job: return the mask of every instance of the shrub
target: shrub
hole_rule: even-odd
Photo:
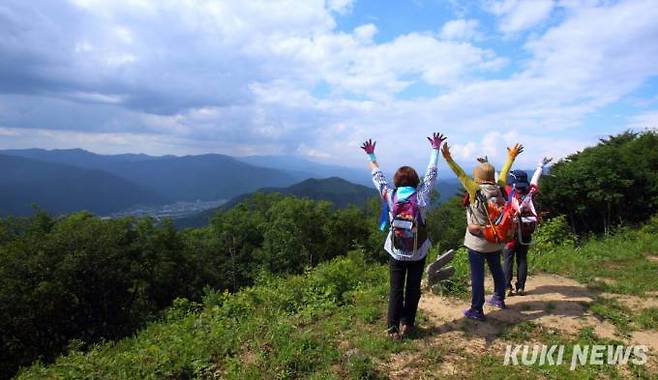
[[[551,250],[559,246],[563,246],[573,247],[576,242],[576,237],[572,232],[568,224],[564,215],[560,215],[543,221],[538,227],[532,237],[532,241],[533,245],[531,249],[535,253],[540,254]]]

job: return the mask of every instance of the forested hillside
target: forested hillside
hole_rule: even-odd
[[[350,206],[364,207],[370,198],[377,197],[376,189],[355,184],[338,177],[330,177],[332,178],[320,179],[311,178],[288,187],[273,188],[262,188],[256,191],[259,193],[275,193],[293,196],[315,200],[324,200],[330,202],[334,208],[344,208]],[[219,208],[208,210],[189,217],[177,219],[175,222],[178,227],[201,227],[207,225],[212,217],[219,211],[230,209],[254,194],[248,193],[236,197],[230,200]]]
[[[344,254],[355,246],[367,247],[373,261],[386,258],[377,250],[383,236],[374,228],[377,211],[355,208],[334,209],[329,202],[288,197],[278,194],[255,194],[233,208],[217,214],[207,227],[178,232],[169,221],[156,225],[151,219],[137,220],[130,218],[104,220],[87,213],[78,213],[55,219],[42,212],[28,218],[4,218],[0,222],[0,313],[8,318],[0,318],[0,369],[4,377],[14,372],[18,365],[26,365],[38,358],[51,361],[74,340],[90,344],[103,339],[116,339],[129,334],[160,315],[160,311],[180,296],[199,301],[209,289],[234,291],[253,282],[265,273],[282,274],[302,273],[305,268]]]

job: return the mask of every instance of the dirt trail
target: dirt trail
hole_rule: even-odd
[[[502,358],[509,342],[500,337],[504,330],[521,322],[530,321],[539,326],[545,333],[575,336],[584,327],[591,327],[597,336],[622,341],[628,344],[642,344],[651,347],[652,366],[656,365],[655,361],[658,351],[658,331],[651,330],[634,332],[631,337],[621,337],[617,335],[615,326],[594,316],[588,307],[599,294],[574,280],[555,275],[539,274],[528,279],[526,296],[513,296],[506,299],[508,309],[500,310],[485,305],[486,322],[472,321],[464,318],[462,312],[470,306],[470,300],[461,300],[456,298],[439,296],[427,291],[423,294],[419,308],[426,320],[419,328],[423,347],[430,349],[440,347],[445,353],[438,373],[433,373],[433,377],[439,374],[459,376],[459,368],[465,365],[464,352],[476,354],[487,352]],[[391,357],[385,364],[392,379],[422,374],[417,372],[420,352],[402,352]],[[638,308],[656,307],[657,301],[653,297],[645,298],[607,294],[603,297],[615,298],[624,304]],[[487,281],[487,294],[491,295],[492,283]]]

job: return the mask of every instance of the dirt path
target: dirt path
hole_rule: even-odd
[[[650,355],[653,367],[658,350],[658,331],[651,330],[634,332],[630,337],[621,337],[617,335],[615,326],[609,322],[600,320],[589,311],[589,306],[599,294],[574,280],[555,275],[539,274],[528,279],[527,292],[526,296],[515,296],[505,299],[509,309],[499,310],[485,305],[486,322],[478,322],[465,319],[461,313],[470,306],[470,301],[424,293],[419,307],[425,320],[419,328],[421,336],[420,350],[413,352],[404,351],[391,357],[386,364],[389,376],[393,379],[417,375],[424,377],[421,373],[417,373],[418,363],[423,353],[423,349],[434,349],[441,348],[443,355],[438,373],[434,372],[432,377],[440,374],[458,376],[460,368],[464,365],[464,353],[490,353],[502,357],[509,342],[500,336],[505,330],[522,322],[529,321],[538,326],[545,333],[575,336],[582,328],[591,327],[597,336],[622,341],[628,344],[640,344],[649,346],[652,351]],[[657,301],[653,298],[644,298],[606,294],[601,296],[617,298],[621,303],[637,308],[655,307]],[[486,283],[487,294],[491,294],[492,283]]]

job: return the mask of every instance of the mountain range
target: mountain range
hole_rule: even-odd
[[[154,204],[168,202],[167,198],[152,190],[110,173],[104,171],[10,156],[0,155],[0,211],[0,215],[25,215],[33,213],[33,204],[54,214],[59,214],[84,209],[103,214],[135,204]]]
[[[26,215],[33,212],[33,204],[50,213],[61,214],[84,209],[104,216],[136,206],[154,206],[183,201],[193,202],[202,201],[229,200],[244,194],[256,191],[276,191],[340,203],[333,191],[322,193],[323,189],[345,187],[344,191],[350,191],[355,184],[372,186],[370,177],[366,169],[360,170],[315,162],[296,156],[261,156],[235,157],[219,154],[190,155],[186,156],[133,154],[102,155],[79,149],[50,150],[38,149],[16,149],[12,150],[0,150],[0,168],[2,172],[0,179],[0,215]],[[439,181],[438,188],[442,199],[452,196],[458,188],[458,183],[455,179]],[[310,178],[325,178],[340,177],[350,182],[340,183],[335,178],[306,193],[302,189],[311,184],[302,182]],[[286,188],[297,183],[297,187],[287,190]]]

